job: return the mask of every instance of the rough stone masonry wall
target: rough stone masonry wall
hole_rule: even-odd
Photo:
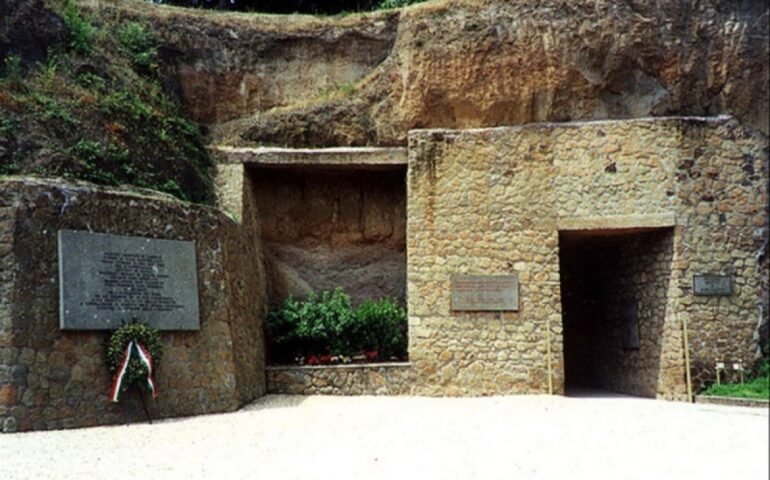
[[[667,311],[668,295],[673,259],[673,228],[634,236],[627,240],[615,257],[599,256],[604,273],[608,278],[599,284],[609,285],[600,300],[607,309],[603,313],[608,322],[609,335],[597,335],[597,339],[604,342],[597,344],[596,371],[603,384],[608,390],[653,398],[659,393],[665,396],[677,390],[676,374],[681,371],[681,366],[676,357],[662,362],[663,339],[676,337],[666,330],[666,325],[676,325],[676,317]],[[629,314],[638,318],[639,349],[624,349],[624,324]],[[672,370],[665,375],[661,375],[662,363]],[[674,347],[674,354],[680,350]]]
[[[122,406],[111,404],[107,399],[111,378],[104,361],[107,332],[60,331],[59,327],[58,300],[57,231],[61,229],[91,230],[97,232],[196,241],[201,331],[161,333],[165,354],[157,373],[160,396],[149,404],[153,417],[167,417],[233,410],[265,392],[264,357],[261,320],[264,314],[264,280],[260,271],[250,268],[249,260],[258,257],[258,244],[249,240],[235,223],[214,209],[182,203],[164,196],[149,196],[132,191],[106,190],[86,184],[67,184],[9,177],[0,184],[0,362],[0,425],[5,431],[78,427],[125,421]],[[141,409],[130,395],[126,400],[136,419]]]
[[[413,131],[409,139],[408,208],[407,240],[408,256],[409,352],[422,393],[450,395],[543,392],[547,390],[546,340],[550,338],[556,392],[563,388],[562,330],[558,238],[560,225],[572,228],[603,223],[611,227],[662,217],[675,218],[673,257],[662,331],[658,396],[681,399],[685,392],[681,323],[688,321],[696,388],[707,379],[714,362],[722,357],[751,362],[757,355],[756,333],[763,305],[767,313],[766,282],[757,260],[767,240],[767,138],[743,128],[733,119],[720,117],[711,119],[671,118],[568,124],[544,124],[515,128],[456,131],[437,130]],[[501,314],[450,312],[450,275],[457,273],[506,274],[517,272],[520,280],[520,311]],[[693,273],[731,273],[736,287],[732,297],[695,297],[691,289]]]
[[[419,390],[414,378],[411,365],[406,363],[387,364],[281,367],[267,367],[267,386],[268,392],[276,394],[317,395],[407,395]]]

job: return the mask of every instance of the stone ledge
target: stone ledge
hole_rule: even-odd
[[[454,135],[467,134],[476,135],[483,134],[500,134],[507,135],[512,133],[525,131],[586,128],[593,128],[623,124],[633,125],[682,123],[687,124],[718,125],[735,120],[733,116],[723,114],[714,116],[695,116],[681,115],[653,117],[643,117],[623,119],[581,120],[562,122],[536,122],[517,125],[460,129],[450,128],[435,128],[413,129],[409,131],[409,137],[429,137],[435,135]]]
[[[324,370],[347,369],[359,369],[382,368],[412,368],[412,362],[384,362],[382,363],[346,364],[324,365],[311,366],[307,365],[279,365],[266,367],[266,370],[271,371],[281,371],[294,370],[301,371]]]
[[[674,227],[676,224],[676,215],[673,213],[664,213],[660,214],[622,215],[587,217],[558,218],[557,225],[558,230],[564,231],[607,230],[638,229],[657,228]]]
[[[276,394],[320,395],[403,395],[413,393],[414,384],[412,363],[382,363],[312,366],[277,366],[267,367],[266,371],[268,392]]]
[[[313,149],[300,149],[269,147],[250,148],[246,147],[216,146],[210,146],[209,151],[222,163],[255,165],[269,167],[298,167],[371,168],[388,168],[405,167],[407,163],[407,150],[403,148],[369,147],[344,147]]]
[[[759,408],[766,408],[770,407],[770,401],[768,400],[731,397],[718,396],[696,395],[695,398],[695,403],[716,405],[739,406]]]

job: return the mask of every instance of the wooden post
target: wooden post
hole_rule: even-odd
[[[687,320],[683,315],[682,319],[684,348],[685,360],[687,391],[687,397],[689,402],[692,403],[693,399],[690,368],[689,343],[688,334]]]
[[[152,419],[146,404],[142,390],[139,386],[137,389],[144,411],[147,419],[150,425],[151,423],[152,425]]]
[[[552,370],[551,347],[551,329],[550,316],[548,316],[546,325],[547,331],[547,358],[548,380],[548,394],[553,396],[553,375]]]

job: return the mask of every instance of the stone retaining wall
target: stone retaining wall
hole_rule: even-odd
[[[743,398],[731,397],[715,396],[697,395],[695,398],[695,402],[701,404],[723,405],[730,406],[739,406],[761,408],[767,409],[770,405],[770,401],[766,400],[758,399]]]
[[[267,368],[267,392],[274,394],[319,395],[405,395],[412,394],[416,388],[410,363],[390,363],[384,364],[318,366],[284,366]]]
[[[200,331],[185,332],[163,332],[164,358],[156,374],[160,396],[149,404],[153,417],[171,417],[233,410],[265,392],[263,331],[265,286],[263,270],[252,267],[253,258],[259,258],[258,239],[217,210],[177,201],[162,195],[133,191],[97,188],[89,184],[73,184],[10,177],[0,181],[0,427],[5,431],[80,427],[125,421],[122,406],[107,401],[111,378],[105,363],[105,343],[109,332],[61,331],[59,325],[57,230],[68,229],[156,238],[195,241],[200,309]],[[125,398],[136,419],[141,411],[136,398]]]
[[[549,357],[555,392],[562,392],[564,377],[559,232],[565,230],[637,229],[651,224],[673,228],[673,252],[662,251],[658,264],[667,264],[655,296],[663,300],[654,310],[656,334],[642,364],[656,367],[645,369],[639,383],[654,386],[648,394],[666,398],[684,398],[686,393],[682,325],[688,322],[694,389],[713,378],[713,362],[726,359],[752,364],[758,353],[758,327],[767,312],[767,272],[760,264],[767,256],[768,220],[767,201],[768,161],[765,136],[744,128],[730,117],[706,118],[685,117],[560,124],[537,124],[514,128],[412,131],[409,140],[407,262],[410,360],[420,392],[445,395],[543,393],[548,391]],[[454,312],[450,306],[451,276],[455,274],[518,275],[520,282],[520,309],[515,312]],[[728,274],[734,281],[734,294],[722,297],[695,296],[692,290],[693,274]],[[645,308],[646,295],[635,300]]]

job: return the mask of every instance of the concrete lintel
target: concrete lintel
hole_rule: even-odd
[[[664,213],[660,214],[619,215],[609,216],[581,217],[564,218],[560,218],[557,223],[558,230],[565,231],[604,230],[672,227],[676,225],[676,215],[673,213]]]
[[[281,167],[333,167],[342,168],[395,167],[407,165],[407,148],[393,147],[343,147],[312,149],[299,149],[272,147],[261,147],[255,148],[220,146],[213,146],[209,151],[223,163],[238,163],[242,164]]]

